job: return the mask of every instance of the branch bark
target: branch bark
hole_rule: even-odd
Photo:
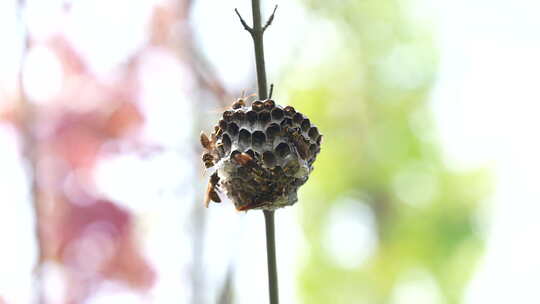
[[[263,28],[261,20],[260,0],[252,0],[252,6],[253,26],[249,27],[236,8],[235,11],[239,18],[245,30],[249,32],[253,40],[254,46],[256,65],[258,89],[259,100],[267,99],[268,95],[264,51],[263,37],[266,30],[272,23],[277,8],[277,4]],[[274,210],[264,210],[266,233],[267,257],[269,284],[269,292],[270,304],[279,304],[278,282],[276,256],[275,235],[274,214]]]

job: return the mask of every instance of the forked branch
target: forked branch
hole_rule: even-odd
[[[239,12],[237,8],[235,8],[235,12],[239,18],[241,23],[246,31],[248,31],[252,36],[254,31],[254,30],[252,27],[248,26],[246,22],[243,18]],[[278,7],[276,4],[272,13],[265,24],[262,28],[262,32],[266,31],[266,30],[272,23],[274,19],[275,14]]]

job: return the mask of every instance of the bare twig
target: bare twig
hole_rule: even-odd
[[[253,37],[253,28],[249,27],[239,12],[238,9],[235,8],[235,11],[240,20],[241,23],[246,31],[248,31]]]
[[[263,36],[264,32],[272,23],[277,6],[275,7],[273,12],[263,28],[261,23],[260,0],[252,0],[253,27],[249,27],[239,13],[237,9],[234,9],[245,29],[250,33],[253,40],[254,46],[256,64],[259,100],[266,99],[268,95],[264,55]],[[276,256],[274,215],[274,211],[266,210],[264,212],[266,232],[267,256],[269,284],[269,292],[270,304],[279,304],[278,281],[276,261]]]
[[[262,30],[264,32],[271,24],[274,18],[276,10],[277,10],[278,6],[279,5],[275,5],[274,9],[271,15],[264,26]]]
[[[235,11],[239,18],[245,30],[250,33],[254,43],[254,47],[256,63],[258,90],[259,99],[266,99],[268,95],[264,54],[263,36],[264,32],[272,23],[278,5],[276,5],[272,14],[269,18],[264,27],[261,26],[260,0],[252,0],[253,27],[248,26],[244,19],[240,14],[236,8]]]
[[[270,87],[269,97],[267,98],[271,99],[273,94],[274,84],[271,84]]]

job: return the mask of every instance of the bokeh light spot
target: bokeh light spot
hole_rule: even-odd
[[[44,103],[51,100],[57,94],[58,94],[62,86],[63,78],[62,66],[58,57],[50,48],[43,46],[36,46],[29,50],[24,65],[23,78],[23,82],[26,93],[31,101],[38,103]]]
[[[413,206],[421,206],[432,202],[438,192],[438,181],[435,175],[424,165],[420,163],[414,163],[404,166],[404,168],[398,171],[393,180],[393,190],[397,197],[403,202]]]
[[[422,270],[417,269],[408,271],[403,274],[394,290],[391,303],[394,304],[438,304],[443,303],[439,288],[435,280],[430,274]]]
[[[347,198],[335,205],[330,212],[327,222],[323,241],[323,245],[328,255],[334,263],[340,267],[347,269],[353,269],[359,267],[370,258],[375,251],[377,246],[377,238],[374,214],[370,208],[364,203],[350,198]]]

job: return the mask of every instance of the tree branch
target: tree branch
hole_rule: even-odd
[[[263,35],[265,30],[270,26],[273,20],[277,5],[263,28],[261,23],[260,0],[252,0],[253,27],[248,27],[236,8],[235,11],[239,17],[241,22],[244,27],[251,35],[254,45],[259,99],[262,100],[266,99],[268,95],[264,55]],[[274,210],[264,210],[266,233],[267,256],[269,285],[269,292],[270,304],[279,304],[278,282],[276,256],[275,235],[274,214]]]

